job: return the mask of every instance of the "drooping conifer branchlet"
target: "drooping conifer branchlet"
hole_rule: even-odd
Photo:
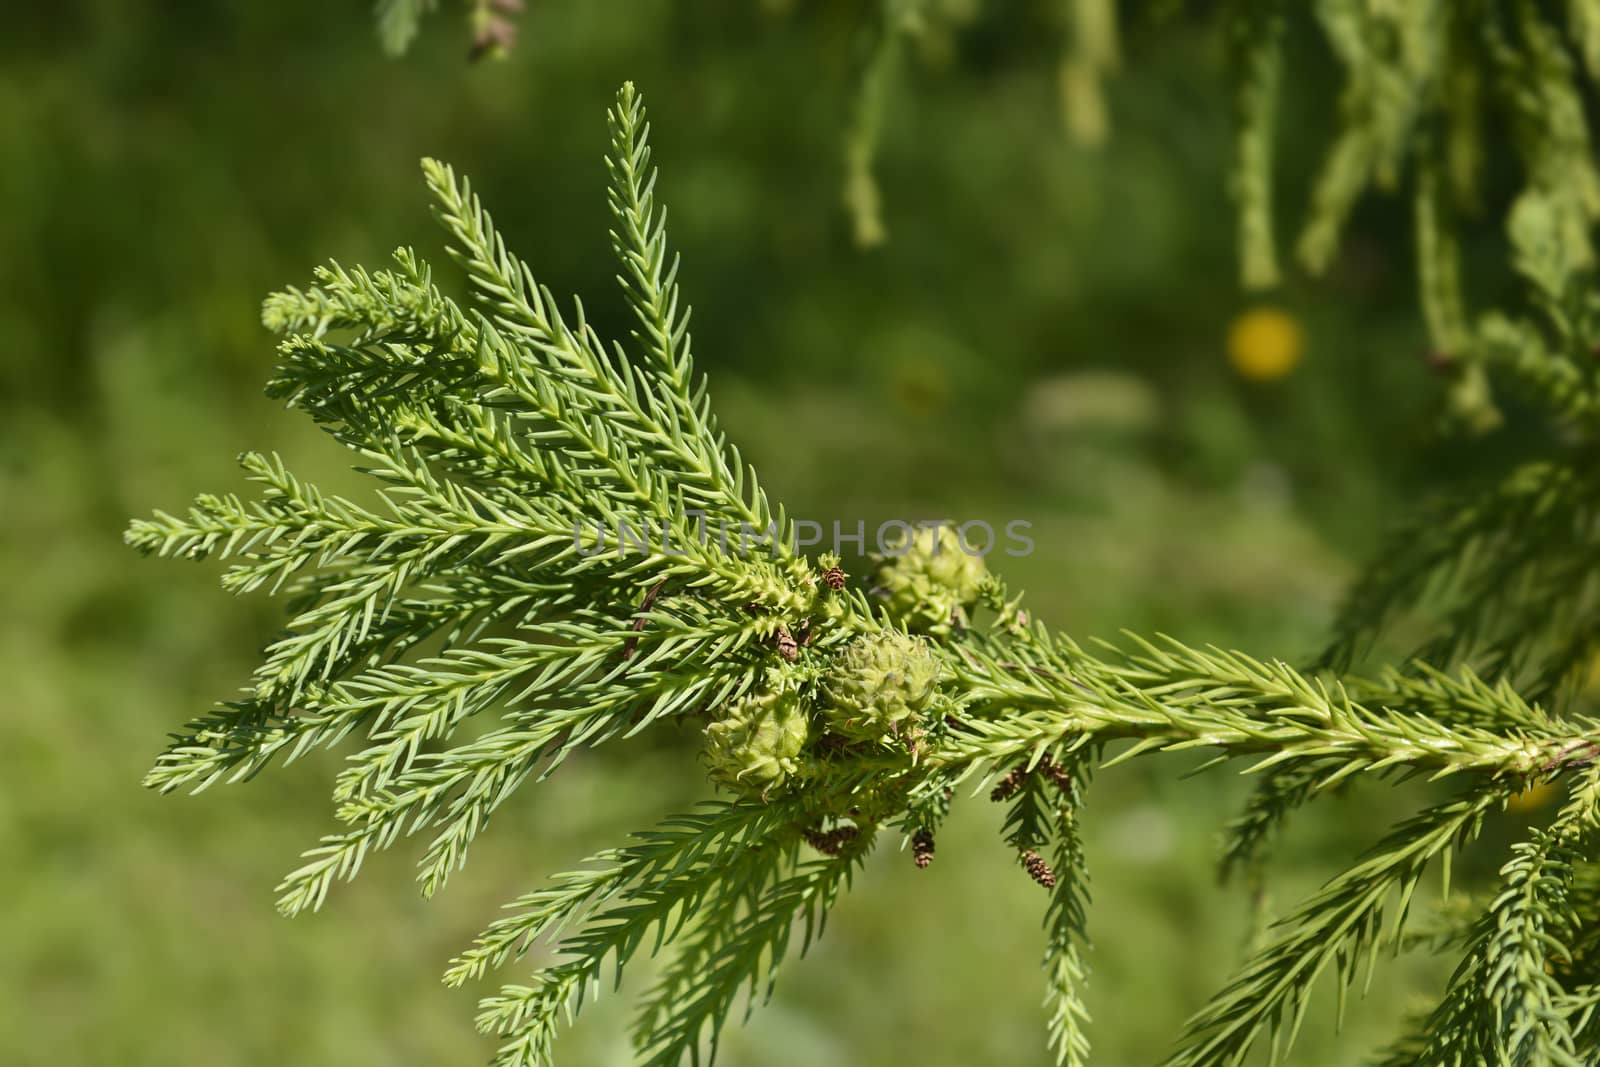
[[[1329,269],[1355,208],[1370,191],[1406,191],[1413,207],[1419,296],[1440,366],[1449,370],[1456,413],[1469,425],[1491,426],[1496,418],[1484,367],[1501,359],[1521,364],[1521,373],[1565,378],[1568,367],[1498,355],[1500,331],[1471,321],[1462,294],[1458,231],[1477,217],[1510,218],[1510,204],[1485,204],[1486,128],[1509,128],[1522,202],[1539,202],[1585,264],[1592,258],[1588,230],[1600,214],[1600,171],[1593,159],[1589,104],[1600,69],[1600,19],[1594,0],[1418,0],[1414,2],[1238,0],[1212,5],[1117,5],[1110,0],[1058,0],[1038,13],[1007,8],[983,15],[1055,34],[1059,42],[1058,79],[1064,126],[1082,144],[1105,140],[1113,111],[1104,83],[1120,63],[1121,22],[1172,23],[1184,34],[1215,34],[1226,43],[1225,73],[1236,122],[1228,182],[1236,206],[1240,273],[1246,287],[1270,287],[1281,279],[1279,217],[1287,200],[1300,203],[1293,258],[1313,275]],[[975,5],[924,0],[873,0],[856,6],[853,106],[841,116],[842,198],[857,245],[869,248],[887,239],[886,198],[875,172],[880,143],[896,118],[892,104],[910,42],[931,32],[957,39],[980,14]],[[1282,190],[1274,164],[1286,48],[1297,39],[1328,54],[1343,72],[1335,95],[1322,103],[1338,117],[1317,175],[1308,190]],[[505,53],[514,39],[524,0],[378,0],[375,10],[380,40],[395,55],[408,49],[425,19],[440,7],[456,7],[471,22],[474,56]]]
[[[696,374],[635,90],[625,86],[611,115],[610,196],[622,288],[638,326],[623,345],[603,342],[577,303],[566,312],[504,243],[470,186],[439,162],[423,165],[437,216],[476,302],[458,305],[410,249],[381,271],[325,267],[312,286],[270,296],[263,317],[284,338],[270,393],[305,411],[355,454],[377,490],[367,503],[329,495],[295,477],[277,457],[244,457],[258,497],[201,496],[189,512],[134,522],[127,540],[149,554],[229,560],[228,588],[283,593],[290,617],[241,697],[191,722],[159,758],[148,783],[163,792],[243,779],[316,748],[354,746],[333,790],[340,824],[281,885],[283,911],[315,909],[375,851],[420,834],[422,891],[440,889],[502,806],[576,752],[677,719],[702,731],[704,769],[724,797],[664,822],[519,899],[450,965],[452,985],[478,979],[542,946],[547,965],[482,1002],[479,1025],[502,1036],[503,1067],[551,1064],[556,1032],[595,993],[602,969],[664,956],[633,1028],[641,1063],[671,1065],[710,1049],[740,998],[769,990],[784,957],[803,950],[882,837],[902,833],[922,866],[953,797],[975,790],[1007,805],[1004,839],[1046,893],[1049,1044],[1059,1064],[1087,1063],[1087,877],[1080,835],[1089,776],[1102,757],[1199,748],[1270,775],[1272,786],[1234,827],[1228,858],[1250,863],[1286,810],[1351,780],[1420,774],[1454,780],[1458,794],[1400,822],[1367,856],[1300,905],[1181,1037],[1172,1064],[1239,1064],[1270,1034],[1286,1046],[1320,975],[1345,991],[1384,949],[1407,945],[1407,906],[1428,867],[1448,867],[1490,814],[1531,783],[1572,781],[1568,807],[1513,854],[1501,887],[1458,934],[1434,942],[1465,957],[1437,1012],[1414,1041],[1452,1062],[1527,1051],[1594,1062],[1600,880],[1591,841],[1600,795],[1600,723],[1468,671],[1391,671],[1366,682],[1168,641],[1086,647],[1029,622],[1001,581],[937,528],[909,538],[879,562],[871,596],[851,587],[835,556],[810,560],[795,548],[789,522],[717,429],[704,383]],[[1584,503],[1559,495],[1520,527],[1491,515],[1453,525],[1427,559],[1448,560],[1465,539],[1498,538],[1489,568],[1538,568],[1518,554],[1543,524],[1568,532]],[[1360,601],[1379,619],[1416,579],[1378,577]],[[1501,604],[1488,576],[1463,620]],[[1543,309],[1557,338],[1571,307],[1552,297]],[[1569,259],[1540,291],[1567,294]]]

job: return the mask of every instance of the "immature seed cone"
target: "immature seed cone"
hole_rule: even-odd
[[[903,735],[920,722],[921,714],[934,693],[938,675],[938,662],[924,640],[895,631],[858,637],[837,658],[821,685],[821,711],[830,731],[853,741],[869,741]]]
[[[753,695],[730,705],[719,719],[710,723],[705,730],[707,764],[713,780],[747,794],[764,796],[782,787],[799,769],[799,758],[809,736],[808,716],[795,693],[779,690]]]
[[[924,828],[919,830],[913,835],[912,842],[913,856],[915,865],[920,869],[925,869],[930,865],[934,857],[935,849],[935,842],[932,832]]]
[[[964,623],[969,611],[976,602],[988,571],[982,557],[965,552],[957,533],[948,527],[919,529],[909,540],[903,538],[892,550],[901,554],[885,556],[876,575],[887,612],[909,630],[945,636]]]

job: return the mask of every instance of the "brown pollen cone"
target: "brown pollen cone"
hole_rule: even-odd
[[[1004,776],[993,788],[990,795],[992,801],[998,802],[1010,799],[1018,792],[1029,771],[1026,766],[1018,766]]]
[[[856,840],[861,832],[855,826],[842,826],[828,831],[814,830],[806,830],[802,836],[807,843],[818,852],[833,857],[838,857],[845,847]]]
[[[1048,864],[1036,851],[1030,849],[1022,852],[1019,858],[1031,878],[1046,889],[1053,889],[1057,883],[1056,875]]]

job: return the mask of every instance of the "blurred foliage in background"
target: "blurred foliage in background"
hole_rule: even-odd
[[[700,356],[726,425],[791,513],[826,521],[943,515],[1033,522],[1037,553],[1000,566],[1044,618],[1080,636],[1132,627],[1279,656],[1314,650],[1351,563],[1371,548],[1397,502],[1472,468],[1483,445],[1430,446],[1434,407],[1400,206],[1369,203],[1331,276],[1279,292],[1275,320],[1250,319],[1235,280],[1223,43],[1196,23],[1136,24],[1109,97],[1114,134],[1100,150],[1075,146],[1062,129],[1050,4],[984,4],[959,36],[925,37],[890,93],[879,171],[890,241],[866,254],[854,249],[838,192],[861,24],[851,2],[547,0],[532,7],[508,60],[468,67],[465,38],[426,32],[400,62],[376,47],[366,4],[149,5],[115,0],[65,0],[8,11],[0,49],[0,520],[0,672],[12,683],[0,760],[0,1060],[12,1065],[476,1064],[488,1050],[470,1027],[475,991],[446,992],[436,975],[496,903],[625,830],[701,795],[690,739],[625,746],[581,764],[500,817],[471,871],[424,908],[400,849],[322,914],[288,923],[272,910],[272,886],[325,827],[325,759],[198,804],[137,789],[162,734],[242,682],[274,622],[263,601],[219,601],[213,571],[143,565],[119,540],[126,516],[237,482],[231,452],[279,449],[305,473],[338,486],[339,450],[259,394],[271,356],[257,301],[331,253],[346,263],[382,259],[390,234],[432,242],[416,161],[432,153],[472,175],[510,240],[557,291],[604,291],[612,273],[601,187],[605,108],[624,78],[646,90]],[[944,834],[933,869],[880,861],[839,910],[821,947],[786,977],[776,1005],[726,1042],[729,1065],[1046,1063],[1036,972],[1042,898],[991,833],[1000,813],[968,804]],[[1179,758],[1105,774],[1087,829],[1095,894],[1092,1005],[1098,1063],[1147,1064],[1238,958],[1248,936],[1244,901],[1214,886],[1215,834],[1246,790],[1241,780],[1179,781]],[[1313,810],[1278,858],[1289,888],[1310,888],[1390,818],[1382,789]],[[573,1063],[627,1062],[617,1010],[588,1014],[564,1052]],[[1317,145],[1296,132],[1330,117],[1291,98],[1283,124],[1287,189],[1303,188]],[[1345,1051],[1378,1044],[1407,1004],[1385,994],[1355,1012]],[[1356,1063],[1312,1032],[1295,1063]],[[1333,80],[1329,58],[1304,48],[1302,81]],[[1304,344],[1297,360],[1237,346],[1282,343],[1285,327]],[[620,302],[591,310],[604,328],[624,313]]]

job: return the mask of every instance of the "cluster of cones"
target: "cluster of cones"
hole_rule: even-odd
[[[1001,802],[1011,799],[1020,791],[1025,781],[1034,774],[1044,775],[1062,792],[1070,796],[1072,779],[1069,771],[1045,756],[1031,766],[1025,764],[1014,768],[998,781],[989,795],[992,801]],[[1057,877],[1048,862],[1033,849],[1019,850],[1019,861],[1033,880],[1046,889],[1053,889],[1057,883]]]

